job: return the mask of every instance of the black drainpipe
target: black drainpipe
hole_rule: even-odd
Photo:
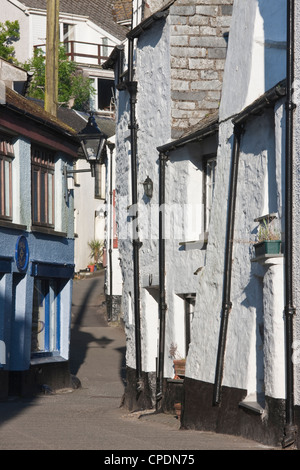
[[[142,371],[141,348],[141,335],[140,312],[140,279],[139,256],[139,250],[141,245],[138,234],[138,216],[137,205],[138,201],[137,190],[137,134],[138,126],[136,120],[137,82],[133,81],[133,55],[134,39],[129,37],[128,48],[129,46],[128,69],[128,81],[126,85],[130,96],[130,125],[129,123],[131,146],[131,165],[132,187],[132,205],[135,212],[132,216],[132,222],[133,229],[132,236],[133,250],[134,290],[134,306],[135,328],[135,340],[136,362],[137,388],[138,393],[143,390]]]
[[[221,320],[217,358],[213,396],[213,404],[218,406],[221,402],[221,391],[223,375],[225,353],[228,322],[229,316],[232,306],[230,298],[231,292],[232,255],[233,251],[233,245],[234,227],[235,215],[236,195],[238,176],[238,168],[240,149],[240,140],[242,131],[242,127],[236,124],[234,128],[234,137],[231,172],[230,177],[229,198],[229,202],[227,220],[225,256],[222,305]]]
[[[166,312],[167,308],[166,299],[165,276],[165,169],[168,158],[167,153],[161,153],[159,155],[159,316],[159,336],[158,359],[157,381],[156,402],[157,409],[161,407],[161,401],[163,394],[164,359],[165,351],[165,334]]]
[[[292,259],[293,239],[292,235],[293,229],[293,200],[292,196],[293,186],[293,112],[295,107],[292,100],[294,76],[294,0],[287,0],[287,89],[286,112],[286,124],[285,187],[285,310],[285,314],[286,380],[286,417],[283,442],[283,447],[287,447],[295,442],[296,434],[297,431],[294,420],[294,374],[292,356],[293,352],[292,348],[293,338],[293,321],[296,310],[293,303],[293,270]]]
[[[112,322],[113,302],[113,277],[112,254],[112,249],[113,227],[113,215],[114,211],[113,204],[113,151],[115,147],[115,143],[108,142],[107,145],[110,151],[110,172],[109,195],[110,208],[109,227],[109,251],[108,249],[109,257],[109,287],[110,285],[109,292],[109,306],[108,319]]]

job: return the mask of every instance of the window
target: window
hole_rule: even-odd
[[[0,140],[0,218],[12,219],[12,160],[14,156],[13,146],[9,141],[5,140]]]
[[[108,58],[109,53],[108,50],[108,38],[104,37],[102,40],[102,55],[104,58]]]
[[[74,40],[74,26],[70,24],[65,23],[64,22],[62,27],[63,29],[63,41],[66,53],[68,54],[72,53],[72,45],[71,41]]]
[[[189,346],[191,342],[191,326],[193,321],[194,313],[195,302],[196,298],[196,294],[192,293],[193,294],[187,294],[184,296],[185,302],[185,344],[186,348],[185,353],[187,357]]]
[[[41,225],[50,227],[54,227],[54,153],[48,150],[33,146],[32,149],[32,223],[35,225]]]
[[[35,278],[33,298],[32,328],[31,351],[33,355],[51,355],[60,350],[60,305],[59,282],[55,280]]]
[[[103,198],[102,189],[102,165],[98,163],[96,164],[95,165],[95,198]]]
[[[110,110],[110,108],[112,101],[114,97],[114,80],[98,78],[98,108],[102,110]]]
[[[204,232],[208,232],[211,215],[212,205],[214,194],[215,181],[217,160],[215,155],[206,157],[203,161],[203,224]]]

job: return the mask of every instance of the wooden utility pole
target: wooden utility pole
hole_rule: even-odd
[[[58,60],[59,38],[59,0],[47,0],[47,16],[46,51],[46,60],[45,83],[45,110],[54,115],[55,116],[57,115],[58,93]]]

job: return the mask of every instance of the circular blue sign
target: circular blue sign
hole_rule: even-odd
[[[15,256],[17,267],[20,272],[23,272],[27,270],[29,259],[29,249],[27,240],[24,236],[20,236],[17,241],[16,246],[15,252]]]

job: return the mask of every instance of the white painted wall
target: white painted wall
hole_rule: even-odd
[[[282,0],[273,1],[253,0],[249,1],[235,0],[229,37],[229,42],[224,75],[222,96],[220,110],[220,119],[222,120],[239,112],[269,89],[285,78],[286,17],[286,2]]]
[[[157,285],[158,271],[158,158],[157,146],[161,145],[170,140],[171,131],[170,124],[170,68],[168,24],[159,21],[153,27],[143,34],[138,43],[137,54],[136,79],[138,83],[138,95],[136,113],[139,127],[138,138],[138,191],[140,230],[140,236],[143,244],[140,250],[140,271],[142,283],[141,296],[141,324],[144,337],[142,344],[142,360],[143,368],[146,372],[155,371],[155,358],[157,354],[157,334],[158,308],[153,296],[148,291]],[[126,91],[118,92],[119,113],[116,140],[116,180],[118,196],[119,245],[122,271],[124,275],[123,301],[125,329],[127,340],[127,363],[129,367],[135,368],[135,350],[134,317],[132,319],[133,297],[132,234],[132,225],[127,221],[128,207],[131,203],[131,176],[129,118],[129,96]],[[151,201],[144,197],[143,182],[148,175],[154,182],[154,195]],[[154,334],[147,334],[149,330]],[[152,285],[150,279],[154,280]]]

